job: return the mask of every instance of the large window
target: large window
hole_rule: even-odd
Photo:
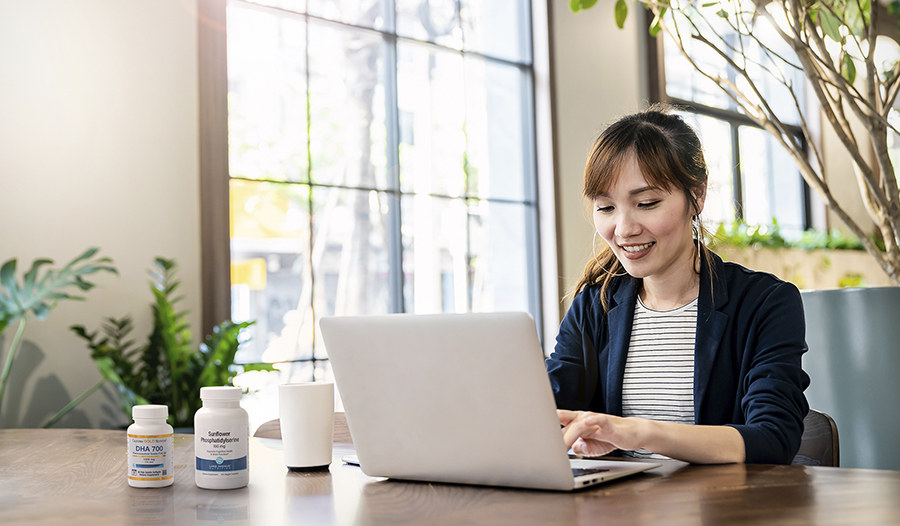
[[[258,388],[275,383],[331,378],[326,351],[317,332],[317,320],[324,316],[407,312],[424,313],[517,310],[530,312],[541,325],[529,3],[524,0],[283,0],[227,1],[228,156],[230,188],[232,316],[236,321],[255,320],[237,360],[275,362],[280,371],[243,379]]]
[[[739,110],[736,104],[714,82],[698,73],[673,42],[665,38],[664,50],[665,92],[668,100],[686,110],[680,114],[699,132],[710,174],[704,217],[710,227],[742,221],[752,225],[770,225],[776,221],[783,235],[796,236],[810,226],[809,191],[790,155],[764,130]],[[758,22],[755,35],[768,44],[768,52],[755,42],[746,38],[739,43],[732,39],[733,60],[740,49],[752,62],[751,73],[764,95],[801,144],[804,139],[799,126],[799,116],[792,100],[784,87],[773,79],[764,68],[785,76],[796,86],[802,107],[804,79],[801,71],[785,68],[770,57],[773,52],[786,57],[794,56],[791,50],[765,22]],[[703,44],[689,38],[683,38],[685,48],[697,64],[707,71],[724,72],[729,79],[742,88],[744,80],[736,76],[725,60]],[[720,20],[716,31],[728,40],[730,31],[727,24]],[[684,27],[685,34],[689,34],[690,28]]]

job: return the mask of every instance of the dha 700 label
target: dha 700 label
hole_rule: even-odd
[[[128,478],[132,480],[149,481],[166,480],[174,478],[173,460],[174,444],[174,434],[160,435],[139,435],[127,434],[129,456],[128,461]]]

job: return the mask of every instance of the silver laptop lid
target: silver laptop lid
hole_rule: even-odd
[[[527,313],[488,313],[484,314],[396,315],[322,318],[320,326],[363,472],[369,475],[418,480],[568,490],[573,488],[573,479],[534,322]]]

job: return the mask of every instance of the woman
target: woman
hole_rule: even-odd
[[[585,456],[600,456],[619,450],[630,456],[671,458],[698,463],[790,463],[798,448],[808,405],[803,393],[810,380],[801,368],[801,354],[806,351],[803,309],[798,289],[776,277],[724,262],[701,243],[703,231],[699,218],[706,196],[707,170],[698,138],[689,126],[663,109],[655,108],[623,118],[605,130],[592,148],[585,172],[584,196],[592,203],[595,234],[607,243],[588,264],[576,290],[573,302],[560,327],[556,348],[547,363],[567,447]]]

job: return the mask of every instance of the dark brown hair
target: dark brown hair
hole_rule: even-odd
[[[699,139],[693,129],[678,116],[670,113],[670,106],[655,105],[644,111],[623,117],[605,129],[592,147],[585,169],[583,196],[590,200],[607,193],[615,183],[619,173],[633,155],[644,177],[650,185],[671,192],[680,191],[685,195],[689,207],[696,214],[699,209],[697,198],[706,188],[708,172]],[[604,310],[608,309],[607,290],[613,279],[612,274],[625,274],[624,268],[607,245],[589,260],[583,275],[576,286],[574,296],[590,285],[601,284],[601,300]],[[699,257],[710,263],[710,252],[702,242]],[[701,223],[698,235],[703,238],[705,232]]]

